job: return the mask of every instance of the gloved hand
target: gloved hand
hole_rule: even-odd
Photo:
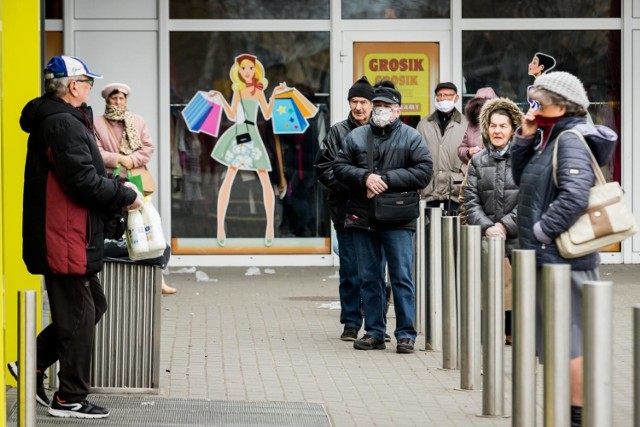
[[[136,198],[134,202],[130,205],[125,208],[128,210],[133,210],[140,209],[143,205],[144,203],[143,196],[138,189],[136,185],[130,182],[125,182],[124,185],[129,188],[135,191],[136,193]]]

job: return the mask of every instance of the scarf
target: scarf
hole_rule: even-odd
[[[542,130],[542,140],[540,145],[543,150],[548,141],[551,131],[552,127],[557,124],[555,123],[564,116],[554,117],[548,117],[536,115],[534,119],[540,130]]]
[[[258,89],[262,91],[264,88],[263,84],[261,83],[256,79],[254,79],[251,83],[247,83],[246,86],[247,87],[253,87],[253,89],[251,93],[251,95],[255,95],[256,91],[256,89]]]
[[[135,126],[132,113],[123,108],[113,105],[106,105],[105,110],[104,117],[109,120],[123,122],[124,124],[124,130],[122,139],[119,143],[119,150],[121,154],[128,155],[136,151],[142,147],[142,143],[138,132]]]

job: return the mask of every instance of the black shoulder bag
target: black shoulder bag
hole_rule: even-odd
[[[410,191],[398,192],[386,191],[372,198],[372,209],[375,220],[382,222],[407,222],[416,219],[419,215],[419,204],[420,198],[417,191]],[[373,153],[374,147],[372,130],[368,129],[368,145],[367,158],[369,171],[373,174]]]
[[[237,144],[241,144],[249,142],[252,140],[250,133],[246,132],[247,133],[238,134],[237,131],[237,126],[239,125],[236,125],[236,142]],[[243,104],[241,95],[239,95],[240,97],[240,101],[243,111],[243,115],[245,115],[245,119],[243,123],[244,124],[248,126],[255,126],[255,123],[250,121],[246,119],[246,111]]]

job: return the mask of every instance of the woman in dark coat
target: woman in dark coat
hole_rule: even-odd
[[[588,205],[589,193],[595,179],[589,152],[578,135],[572,132],[560,134],[566,130],[573,130],[582,135],[600,166],[608,163],[618,136],[608,127],[590,125],[586,119],[589,100],[581,81],[577,77],[565,72],[550,72],[537,78],[527,95],[539,105],[538,109],[528,111],[520,128],[516,130],[515,144],[512,150],[512,169],[515,181],[520,187],[518,203],[518,225],[520,248],[536,250],[537,276],[537,298],[536,328],[538,357],[543,361],[542,336],[542,264],[569,264],[571,268],[571,313],[570,366],[571,414],[572,426],[580,426],[583,400],[582,391],[583,378],[582,325],[582,284],[586,281],[598,281],[600,258],[598,252],[571,259],[562,258],[556,246],[555,238],[570,228],[583,213]],[[559,184],[554,185],[552,156],[556,143],[558,147],[556,172]]]
[[[523,114],[514,102],[505,98],[496,98],[486,102],[480,113],[479,122],[485,148],[470,159],[467,176],[468,182],[464,192],[464,206],[467,224],[481,226],[482,234],[486,236],[500,236],[506,238],[506,254],[509,259],[512,251],[517,245],[518,228],[516,224],[518,188],[514,181],[511,170],[511,159],[510,150],[515,129],[521,124]],[[511,284],[508,258],[505,262],[505,280],[504,299],[506,344],[511,345]]]

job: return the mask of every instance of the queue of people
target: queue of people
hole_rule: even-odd
[[[496,97],[494,90],[484,90],[477,121],[481,136],[473,141],[466,139],[467,120],[454,108],[458,98],[456,85],[448,82],[438,84],[435,91],[436,111],[418,123],[417,132],[400,122],[401,94],[393,88],[377,88],[372,99],[372,117],[334,141],[331,168],[325,158],[323,175],[331,174],[332,184],[346,191],[341,203],[346,212],[337,221],[344,230],[351,230],[351,244],[340,246],[340,284],[344,281],[343,272],[351,271],[351,306],[361,304],[365,319],[349,325],[349,336],[357,350],[385,350],[386,319],[382,315],[384,289],[379,277],[380,267],[386,254],[396,314],[396,352],[413,353],[416,334],[413,328],[415,291],[411,276],[415,220],[387,222],[378,219],[376,197],[389,191],[420,192],[429,206],[441,208],[455,215],[463,202],[467,223],[481,226],[483,235],[506,238],[505,271],[510,270],[510,256],[514,248],[536,249],[537,273],[536,354],[543,363],[542,334],[542,264],[571,264],[571,426],[581,426],[583,369],[582,348],[582,283],[586,280],[598,280],[599,256],[597,252],[573,259],[562,258],[555,245],[555,237],[568,229],[585,210],[594,178],[588,151],[576,134],[560,134],[563,130],[572,129],[581,134],[601,166],[608,163],[618,136],[609,128],[593,125],[588,118],[589,100],[583,85],[577,77],[563,71],[540,73],[527,93],[533,107],[525,115],[512,100]],[[506,343],[511,344],[510,288],[505,288]],[[558,184],[553,183],[551,155],[555,144],[559,144],[557,164]],[[464,163],[468,163],[463,192],[455,191],[455,185],[461,183]],[[353,281],[359,281],[360,295],[354,304]],[[364,334],[358,339],[359,326],[364,323]],[[341,262],[348,259],[349,266],[343,267]],[[321,175],[320,182],[329,185]]]
[[[568,73],[557,71],[541,73],[527,91],[533,107],[525,114],[509,99],[496,97],[494,90],[485,90],[478,116],[468,119],[480,129],[480,137],[467,138],[467,119],[454,107],[459,98],[455,83],[441,82],[435,88],[435,111],[413,128],[401,122],[402,95],[390,81],[372,86],[365,76],[355,82],[348,92],[349,116],[330,128],[314,163],[319,181],[328,188],[330,215],[336,229],[340,263],[341,340],[352,342],[356,350],[384,350],[388,341],[385,304],[387,275],[391,284],[396,319],[395,334],[397,353],[413,353],[417,334],[415,328],[415,286],[412,276],[417,209],[412,206],[420,197],[452,214],[458,213],[463,164],[469,163],[462,194],[467,223],[481,226],[483,235],[506,238],[505,269],[514,248],[535,249],[538,270],[544,263],[571,265],[571,401],[572,425],[580,425],[582,401],[582,282],[599,279],[597,252],[573,259],[562,258],[553,239],[570,227],[585,210],[594,179],[589,152],[582,142],[584,138],[600,165],[608,163],[618,136],[610,129],[587,121],[589,99],[580,79]],[[127,169],[146,165],[154,149],[144,119],[125,109],[132,88],[122,83],[110,83],[101,91],[106,103],[105,113],[94,122],[91,108],[86,104],[95,80],[101,78],[76,57],[55,56],[45,68],[45,94],[26,104],[19,122],[29,138],[25,172],[23,218],[23,259],[30,273],[44,275],[51,308],[52,323],[38,335],[36,399],[55,417],[102,418],[109,416],[109,410],[87,402],[90,362],[95,326],[108,307],[98,276],[103,264],[103,242],[114,230],[109,223],[119,210],[141,208],[144,199],[134,184],[108,174],[120,165]],[[59,361],[59,389],[49,401],[43,383],[45,369]],[[537,355],[542,363],[542,273],[537,271]],[[557,184],[554,183],[552,154],[557,144]],[[401,201],[402,209],[383,204],[389,198]],[[17,377],[18,363],[9,363],[9,371]],[[164,294],[176,290],[163,284]],[[507,328],[507,344],[512,336]]]

